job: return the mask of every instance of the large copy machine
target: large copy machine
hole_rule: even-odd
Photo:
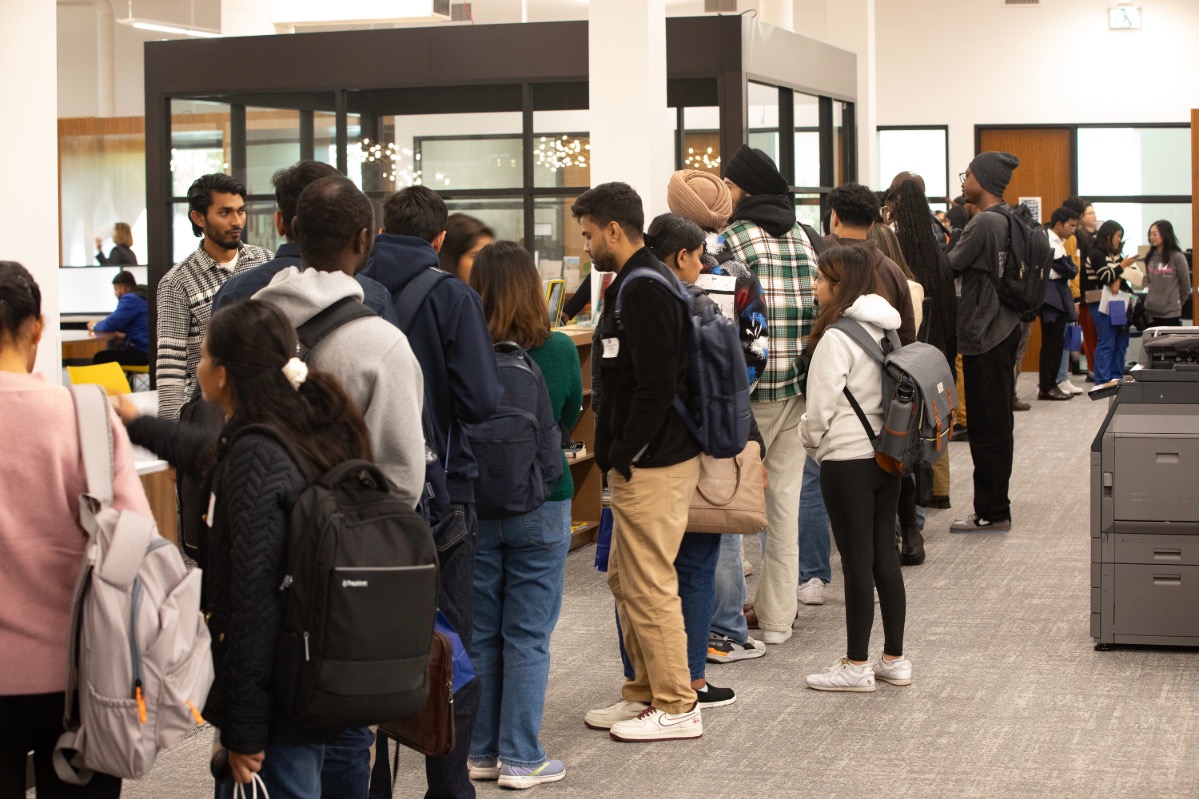
[[[1098,650],[1124,644],[1199,646],[1199,327],[1152,328],[1143,335],[1140,362],[1117,387],[1093,392],[1098,397],[1113,396],[1107,416],[1091,447],[1091,634]]]

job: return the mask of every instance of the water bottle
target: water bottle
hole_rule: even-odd
[[[914,412],[914,391],[910,384],[903,382],[897,387],[894,395],[884,412],[883,425],[876,448],[876,461],[887,471],[902,476],[904,472],[902,459],[909,446],[909,430]]]

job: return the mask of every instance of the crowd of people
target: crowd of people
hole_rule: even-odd
[[[607,570],[625,673],[617,702],[588,712],[580,721],[618,741],[647,742],[700,737],[705,710],[736,702],[735,690],[708,682],[705,665],[759,658],[792,638],[799,604],[822,605],[835,541],[845,584],[846,647],[829,668],[805,679],[815,691],[874,692],[878,682],[911,686],[914,666],[905,651],[906,598],[902,568],[924,562],[925,507],[951,508],[949,458],[938,460],[929,497],[876,462],[872,440],[885,414],[881,366],[842,328],[847,320],[873,338],[932,344],[959,379],[958,411],[973,463],[973,508],[949,527],[955,534],[1010,531],[1016,368],[1028,324],[996,294],[1011,248],[1005,190],[1020,161],[1009,153],[981,152],[963,173],[961,203],[934,215],[919,175],[902,172],[882,195],[853,182],[828,195],[825,236],[798,219],[787,181],[767,154],[745,145],[727,160],[723,176],[683,169],[669,179],[669,212],[646,223],[643,201],[627,183],[605,183],[582,193],[571,208],[593,269],[613,274],[594,333],[592,380],[596,462],[607,478],[614,529]],[[397,497],[427,513],[441,568],[437,604],[461,639],[477,675],[454,694],[455,747],[425,760],[428,797],[474,797],[473,780],[524,789],[565,778],[567,765],[547,754],[540,733],[550,669],[550,641],[561,607],[574,487],[567,461],[543,504],[519,516],[479,519],[475,494],[491,477],[469,445],[469,431],[494,415],[505,393],[493,345],[513,341],[537,364],[557,426],[570,432],[584,407],[577,347],[552,327],[533,256],[421,185],[386,197],[379,221],[367,196],[326,163],[302,161],[275,174],[276,226],[285,243],[274,253],[245,242],[246,188],[227,174],[203,175],[188,191],[189,217],[200,244],[157,285],[157,419],[125,400],[113,416],[116,506],[147,510],[132,464],[130,441],[156,451],[199,487],[180,510],[203,521],[204,609],[212,636],[216,679],[204,710],[229,769],[218,797],[259,776],[274,798],[391,796],[386,744],[372,727],[316,731],[296,724],[272,698],[288,511],[307,481],[298,459],[325,469],[357,457],[375,462]],[[0,793],[13,793],[32,749],[39,785],[57,785],[49,760],[63,703],[66,617],[85,536],[71,502],[84,488],[70,397],[31,372],[43,325],[40,289],[23,266],[0,261],[0,431],[16,452],[5,478],[36,502],[0,506],[0,559],[7,601],[0,608]],[[1044,224],[1055,257],[1040,316],[1039,400],[1070,399],[1068,326],[1079,320],[1086,359],[1097,387],[1122,378],[1128,333],[1112,303],[1131,302],[1126,283],[1144,278],[1146,312],[1154,324],[1178,324],[1191,287],[1187,264],[1168,221],[1152,225],[1144,270],[1123,255],[1123,228],[1072,196]],[[722,310],[738,328],[752,403],[752,447],[762,459],[766,521],[756,593],[748,603],[741,537],[688,531],[688,511],[699,480],[701,447],[675,400],[689,400],[687,337],[692,322],[671,281]],[[333,330],[300,358],[298,328],[346,301],[371,311]],[[101,777],[71,796],[118,796],[120,781]],[[118,275],[116,325],[136,301],[130,281]],[[875,601],[884,619],[882,649],[870,649]],[[194,410],[204,402],[215,410],[215,423]]]

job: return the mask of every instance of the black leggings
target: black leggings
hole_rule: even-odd
[[[906,597],[894,535],[897,504],[900,490],[900,478],[883,471],[872,458],[845,461],[825,460],[821,465],[821,488],[836,544],[841,557],[845,591],[847,635],[847,657],[856,662],[869,660],[869,639],[874,616],[873,588],[877,586],[884,631],[884,654],[901,657],[903,650],[903,633],[906,614]]]
[[[110,799],[121,795],[121,780],[111,776],[96,773],[85,787],[68,785],[57,779],[51,759],[54,746],[63,729],[64,693],[0,696],[0,799],[12,799],[25,796],[27,754],[33,752],[38,799]]]

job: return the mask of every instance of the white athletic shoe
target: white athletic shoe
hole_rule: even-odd
[[[607,730],[617,723],[633,719],[650,706],[646,703],[621,700],[614,704],[603,708],[593,709],[585,714],[585,725],[589,728],[597,730]]]
[[[912,662],[906,657],[902,657],[898,660],[888,661],[881,655],[871,664],[876,678],[891,684],[899,686],[907,686],[912,684]]]
[[[805,605],[820,605],[824,604],[825,584],[820,578],[814,577],[803,583],[799,586],[798,593],[798,598],[801,603]]]
[[[765,644],[777,645],[786,642],[793,635],[793,630],[790,628],[783,632],[779,632],[767,630],[758,630],[758,640]]]
[[[648,707],[632,719],[613,724],[609,732],[611,737],[616,740],[626,742],[643,742],[697,738],[702,736],[703,730],[700,708],[698,702],[692,710],[678,714],[665,713],[652,706]]]
[[[1074,384],[1068,379],[1067,379],[1058,384],[1058,388],[1064,393],[1074,395],[1086,393],[1084,389],[1080,388]]]
[[[876,691],[875,673],[870,663],[859,665],[850,664],[847,658],[840,658],[831,666],[820,673],[808,675],[805,682],[809,688],[822,691],[857,692],[872,692]]]

